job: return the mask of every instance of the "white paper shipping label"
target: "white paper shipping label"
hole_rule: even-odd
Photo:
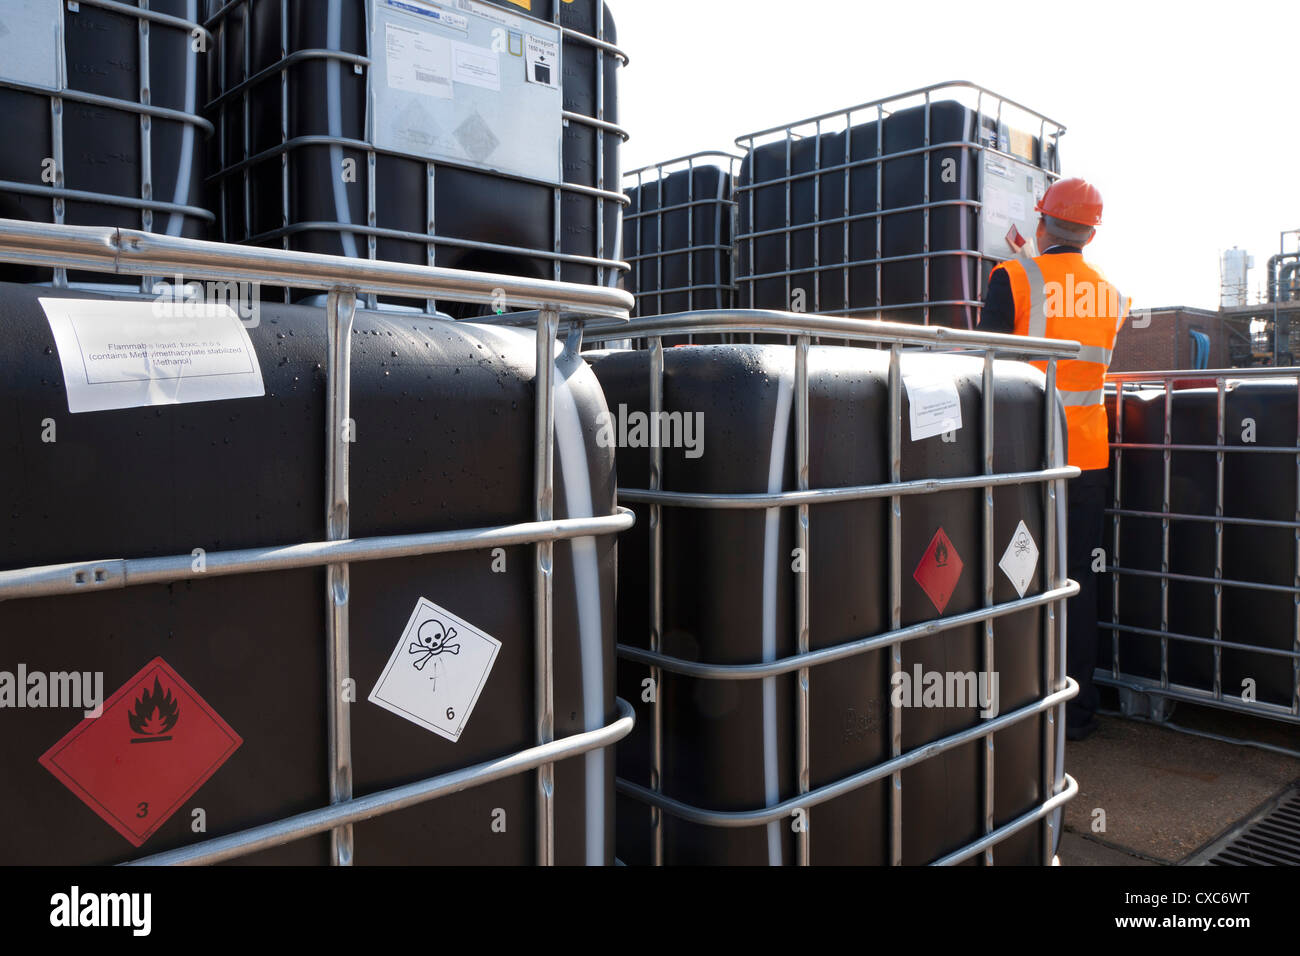
[[[486,682],[501,646],[500,641],[427,599],[420,598],[395,648],[369,696],[370,701],[453,742],[458,741]]]
[[[560,84],[559,62],[560,58],[560,47],[557,42],[536,36],[528,35],[525,39],[526,78],[528,82],[553,88],[558,88]]]
[[[70,413],[258,397],[265,393],[260,367],[245,326],[230,305],[203,302],[86,300],[63,298],[40,298],[53,335],[63,371]]]
[[[454,82],[468,84],[497,92],[501,89],[500,62],[500,55],[491,49],[461,42],[452,42],[453,70]]]
[[[1039,550],[1030,531],[1022,520],[1018,525],[1009,544],[1000,561],[999,566],[1016,589],[1022,599],[1034,578],[1039,557]]]
[[[910,375],[903,378],[909,401],[911,440],[916,441],[959,430],[962,426],[960,401],[955,381],[947,377],[936,378],[923,375]]]
[[[442,99],[453,98],[452,77],[452,41],[425,31],[408,28],[389,23],[385,33],[388,85],[392,88]]]

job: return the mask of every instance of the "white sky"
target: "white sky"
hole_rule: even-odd
[[[1102,189],[1106,220],[1087,254],[1140,307],[1175,305],[1218,307],[1220,251],[1237,245],[1256,257],[1250,280],[1252,302],[1263,285],[1265,261],[1277,251],[1280,230],[1300,228],[1300,45],[1300,3],[1290,0],[1220,3],[1089,0],[1064,4],[977,3],[914,0],[607,0],[632,63],[620,75],[620,121],[633,135],[624,152],[624,170],[704,149],[733,149],[739,135],[948,80],[969,80],[1054,118],[1069,128],[1062,140],[1062,174],[1084,176]]]

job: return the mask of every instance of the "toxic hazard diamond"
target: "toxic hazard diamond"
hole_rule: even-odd
[[[500,641],[468,622],[426,599],[420,598],[384,669],[369,696],[370,701],[453,742],[458,741],[481,694],[501,646]]]
[[[243,741],[162,658],[156,658],[105,701],[101,717],[83,720],[40,758],[40,763],[133,845],[139,847],[168,819],[227,761]]]
[[[932,539],[926,551],[914,572],[914,578],[940,613],[944,612],[962,572],[964,564],[941,526]]]

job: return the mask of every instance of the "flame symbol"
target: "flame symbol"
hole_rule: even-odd
[[[163,736],[175,726],[179,717],[179,703],[168,689],[165,694],[156,675],[153,689],[144,691],[128,715],[129,726],[136,733],[145,737],[133,739],[131,743],[146,742],[158,740],[171,740],[170,736]]]
[[[935,559],[937,567],[944,567],[947,563],[949,555],[948,549],[942,539],[936,544],[935,555]]]

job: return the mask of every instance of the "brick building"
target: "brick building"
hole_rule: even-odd
[[[1116,372],[1197,368],[1194,358],[1196,338],[1191,333],[1196,332],[1208,337],[1208,359],[1202,368],[1224,368],[1230,365],[1227,331],[1221,314],[1216,311],[1184,307],[1170,307],[1149,310],[1150,322],[1139,329],[1131,318],[1119,332],[1110,371]]]

